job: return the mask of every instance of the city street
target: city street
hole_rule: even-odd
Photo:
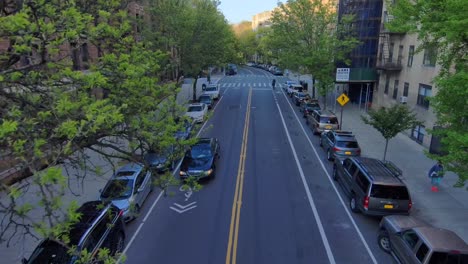
[[[201,131],[200,137],[217,137],[221,145],[221,157],[218,161],[216,179],[202,181],[203,189],[197,192],[183,191],[172,188],[167,197],[155,192],[147,202],[140,218],[128,225],[126,263],[151,263],[155,261],[168,263],[392,263],[392,258],[379,249],[375,239],[379,220],[350,212],[341,190],[330,178],[331,166],[319,148],[317,139],[306,126],[296,107],[293,107],[278,85],[284,83],[287,77],[276,77],[277,85],[274,91],[271,86],[272,75],[259,69],[242,68],[237,75],[224,77],[219,82],[222,96],[214,109],[214,114]]]

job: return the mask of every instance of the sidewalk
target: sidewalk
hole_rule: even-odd
[[[408,186],[413,203],[411,215],[422,219],[438,227],[449,229],[455,232],[468,243],[468,192],[463,188],[457,188],[453,187],[458,178],[455,174],[448,172],[442,181],[439,192],[431,192],[431,187],[430,180],[427,175],[428,170],[437,162],[425,156],[424,152],[425,148],[408,137],[407,135],[401,133],[389,141],[387,156],[387,160],[391,161],[397,165],[403,172],[403,180]],[[355,135],[361,147],[363,156],[374,157],[374,158],[383,159],[385,140],[377,130],[363,122],[360,117],[366,112],[358,110],[358,105],[347,104],[344,109],[342,129],[352,131]],[[336,115],[340,118],[340,109],[338,106]]]

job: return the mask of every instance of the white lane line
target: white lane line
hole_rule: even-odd
[[[240,87],[241,85],[241,83],[239,83],[238,82],[237,87]]]
[[[256,87],[256,83],[253,83],[253,87]]]
[[[314,215],[315,220],[325,248],[326,250],[329,261],[332,264],[336,263],[332,252],[319,215],[313,199],[300,163],[294,146],[288,130],[280,107],[277,101],[275,99],[275,103],[278,109],[284,129],[286,133],[288,140],[290,146],[298,169],[306,192],[309,203]]]
[[[337,195],[348,216],[366,249],[373,262],[373,263],[377,264],[378,263],[373,254],[363,235],[357,225],[348,208],[342,198],[332,179],[320,157],[309,136],[306,132],[292,105],[291,104],[289,99],[288,99],[283,91],[282,93],[284,97],[288,103],[295,117],[308,141],[314,152],[316,156],[318,161],[320,162],[321,166]]]
[[[126,253],[138,235],[141,229],[147,220],[149,216],[152,212],[162,196],[164,192],[165,191],[161,191],[147,213],[146,214],[143,220],[139,225],[136,231],[131,238],[129,242],[122,253],[121,257],[117,260],[117,264],[119,264],[122,260],[122,258]],[[199,136],[208,122],[208,120],[206,120],[198,132],[196,136],[196,137],[200,137]],[[172,173],[175,177],[175,173],[179,170],[182,162],[182,158]],[[224,97],[225,96],[222,96],[217,103],[213,109],[213,112],[216,108],[221,102]],[[228,87],[225,92],[222,94],[225,94],[229,89]]]

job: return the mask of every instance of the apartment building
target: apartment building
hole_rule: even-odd
[[[385,2],[382,14],[382,22],[380,32],[379,49],[377,63],[377,68],[379,72],[379,80],[373,96],[373,108],[388,106],[395,104],[405,104],[416,113],[418,117],[424,124],[417,127],[406,133],[413,139],[423,145],[429,147],[431,151],[437,152],[439,147],[439,139],[428,134],[427,129],[431,129],[436,128],[436,117],[427,98],[435,95],[437,91],[437,87],[433,84],[433,80],[438,74],[441,66],[436,64],[436,49],[428,49],[417,52],[420,44],[415,34],[409,34],[392,32],[385,27],[384,22],[390,21],[392,18],[388,13]]]
[[[253,31],[257,31],[259,29],[257,28],[268,27],[272,24],[271,23],[270,21],[273,11],[272,10],[263,12],[257,14],[252,17],[252,27]]]

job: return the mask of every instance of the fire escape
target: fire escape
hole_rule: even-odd
[[[377,63],[377,69],[392,72],[396,72],[401,71],[402,67],[402,54],[398,53],[395,57],[394,51],[395,47],[393,45],[396,36],[400,37],[406,33],[399,32],[393,32],[387,28],[386,29],[385,22],[390,22],[393,16],[388,15],[386,11],[384,13],[384,20],[381,25],[379,37],[380,48],[379,55]]]

